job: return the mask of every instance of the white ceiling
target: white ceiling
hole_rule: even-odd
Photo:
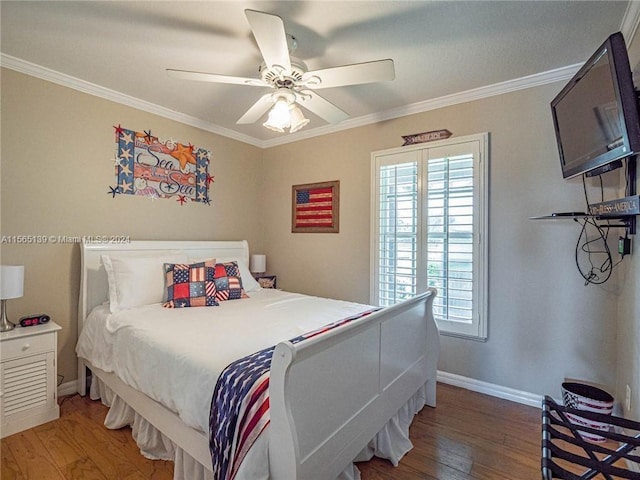
[[[2,0],[0,7],[2,65],[87,91],[135,105],[228,136],[262,146],[284,142],[393,116],[440,98],[571,66],[584,62],[609,34],[620,30],[629,36],[635,28],[636,5],[626,1],[303,1],[114,2],[92,1],[39,2]],[[311,70],[387,58],[395,60],[395,81],[321,90],[324,97],[351,115],[342,125],[328,126],[324,121],[305,111],[312,122],[297,134],[278,134],[265,129],[261,124],[237,125],[236,121],[266,90],[260,87],[226,85],[179,80],[168,76],[164,69],[171,68],[257,78],[261,57],[243,11],[249,8],[282,16],[286,31],[297,38],[299,45],[295,53]]]

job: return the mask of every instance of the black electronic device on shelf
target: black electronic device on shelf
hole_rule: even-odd
[[[569,178],[582,174],[597,175],[623,166],[621,159],[640,152],[640,117],[636,92],[633,83],[626,45],[622,34],[618,32],[608,37],[553,100],[551,106],[563,177]]]
[[[609,36],[551,102],[551,110],[563,178],[568,179],[582,175],[586,206],[585,211],[566,211],[531,218],[537,220],[552,220],[571,219],[582,226],[575,249],[576,265],[586,284],[602,284],[610,278],[613,268],[620,263],[613,260],[608,239],[610,229],[619,228],[625,231],[618,237],[618,252],[622,258],[632,252],[630,235],[636,234],[636,218],[640,213],[640,197],[637,193],[637,157],[640,153],[640,109],[638,92],[634,86],[627,49],[623,35],[619,31]],[[621,167],[625,168],[625,191],[621,198],[605,200],[601,177],[601,201],[593,204],[588,198],[585,177],[600,176]],[[586,229],[591,227],[593,234],[591,238]]]
[[[638,91],[634,88],[627,49],[623,35],[619,31],[609,36],[551,102],[551,108],[563,178],[568,179],[579,175],[596,176],[625,166],[626,188],[625,197],[588,205],[586,212],[562,212],[532,218],[537,219],[585,219],[606,220],[601,226],[606,228],[621,227],[626,230],[626,235],[634,235],[636,231],[636,215],[640,214],[638,206],[640,199],[636,190],[636,158],[640,151],[640,111]],[[610,223],[615,219],[619,223]]]

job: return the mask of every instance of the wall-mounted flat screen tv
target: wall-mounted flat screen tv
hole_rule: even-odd
[[[563,177],[569,178],[582,174],[598,174],[620,166],[622,158],[640,152],[640,121],[637,98],[632,79],[627,50],[623,36],[619,32],[610,36],[591,57],[553,100],[551,106]]]

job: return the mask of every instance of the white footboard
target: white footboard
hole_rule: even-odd
[[[428,405],[435,406],[435,391],[439,338],[432,311],[435,288],[414,298],[357,320],[317,337],[294,345],[289,342],[278,343],[272,359],[269,390],[271,415],[269,449],[271,477],[275,480],[336,478],[385,424],[421,386],[428,383]]]

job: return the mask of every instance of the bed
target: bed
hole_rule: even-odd
[[[78,393],[86,395],[90,373],[92,398],[100,397],[110,408],[105,424],[109,429],[130,425],[144,456],[174,460],[174,479],[213,479],[212,455],[208,432],[201,419],[212,412],[202,412],[204,390],[210,403],[212,391],[207,391],[208,382],[219,375],[201,366],[210,361],[200,353],[200,359],[189,360],[177,337],[184,335],[190,346],[203,343],[207,330],[215,328],[220,344],[210,346],[222,362],[238,354],[222,334],[231,318],[243,333],[250,331],[257,317],[269,333],[265,339],[247,335],[246,350],[273,343],[268,386],[269,419],[248,451],[242,453],[235,479],[311,479],[360,478],[353,461],[365,460],[374,455],[386,457],[394,464],[411,448],[407,428],[414,414],[424,405],[435,406],[436,366],[439,349],[438,331],[432,314],[433,288],[409,300],[384,309],[273,290],[247,288],[247,299],[223,301],[219,307],[166,309],[160,302],[109,312],[113,303],[112,265],[104,258],[147,263],[160,257],[182,264],[214,259],[218,262],[237,262],[243,282],[250,284],[248,243],[244,241],[135,241],[128,243],[81,243],[81,281],[78,322]],[[164,391],[183,379],[171,381],[172,367],[192,364],[205,376],[178,386],[185,395]],[[159,335],[174,356],[170,361],[149,360],[150,368],[140,361],[157,354],[146,346],[146,336]],[[330,317],[337,322],[331,328],[301,341],[293,341],[291,333],[317,329]],[[128,292],[137,292],[141,280],[132,276],[124,284],[119,300],[126,305]],[[280,326],[285,306],[297,308],[296,326]],[[195,414],[185,414],[173,396],[182,396],[195,405]],[[121,342],[121,332],[132,332],[133,343]],[[216,327],[203,317],[216,314]],[[111,349],[109,355],[99,348],[101,343]],[[251,321],[243,317],[245,308],[251,312]],[[127,369],[136,369],[137,379]],[[153,370],[161,374],[153,378]],[[144,303],[150,300],[133,298]]]

